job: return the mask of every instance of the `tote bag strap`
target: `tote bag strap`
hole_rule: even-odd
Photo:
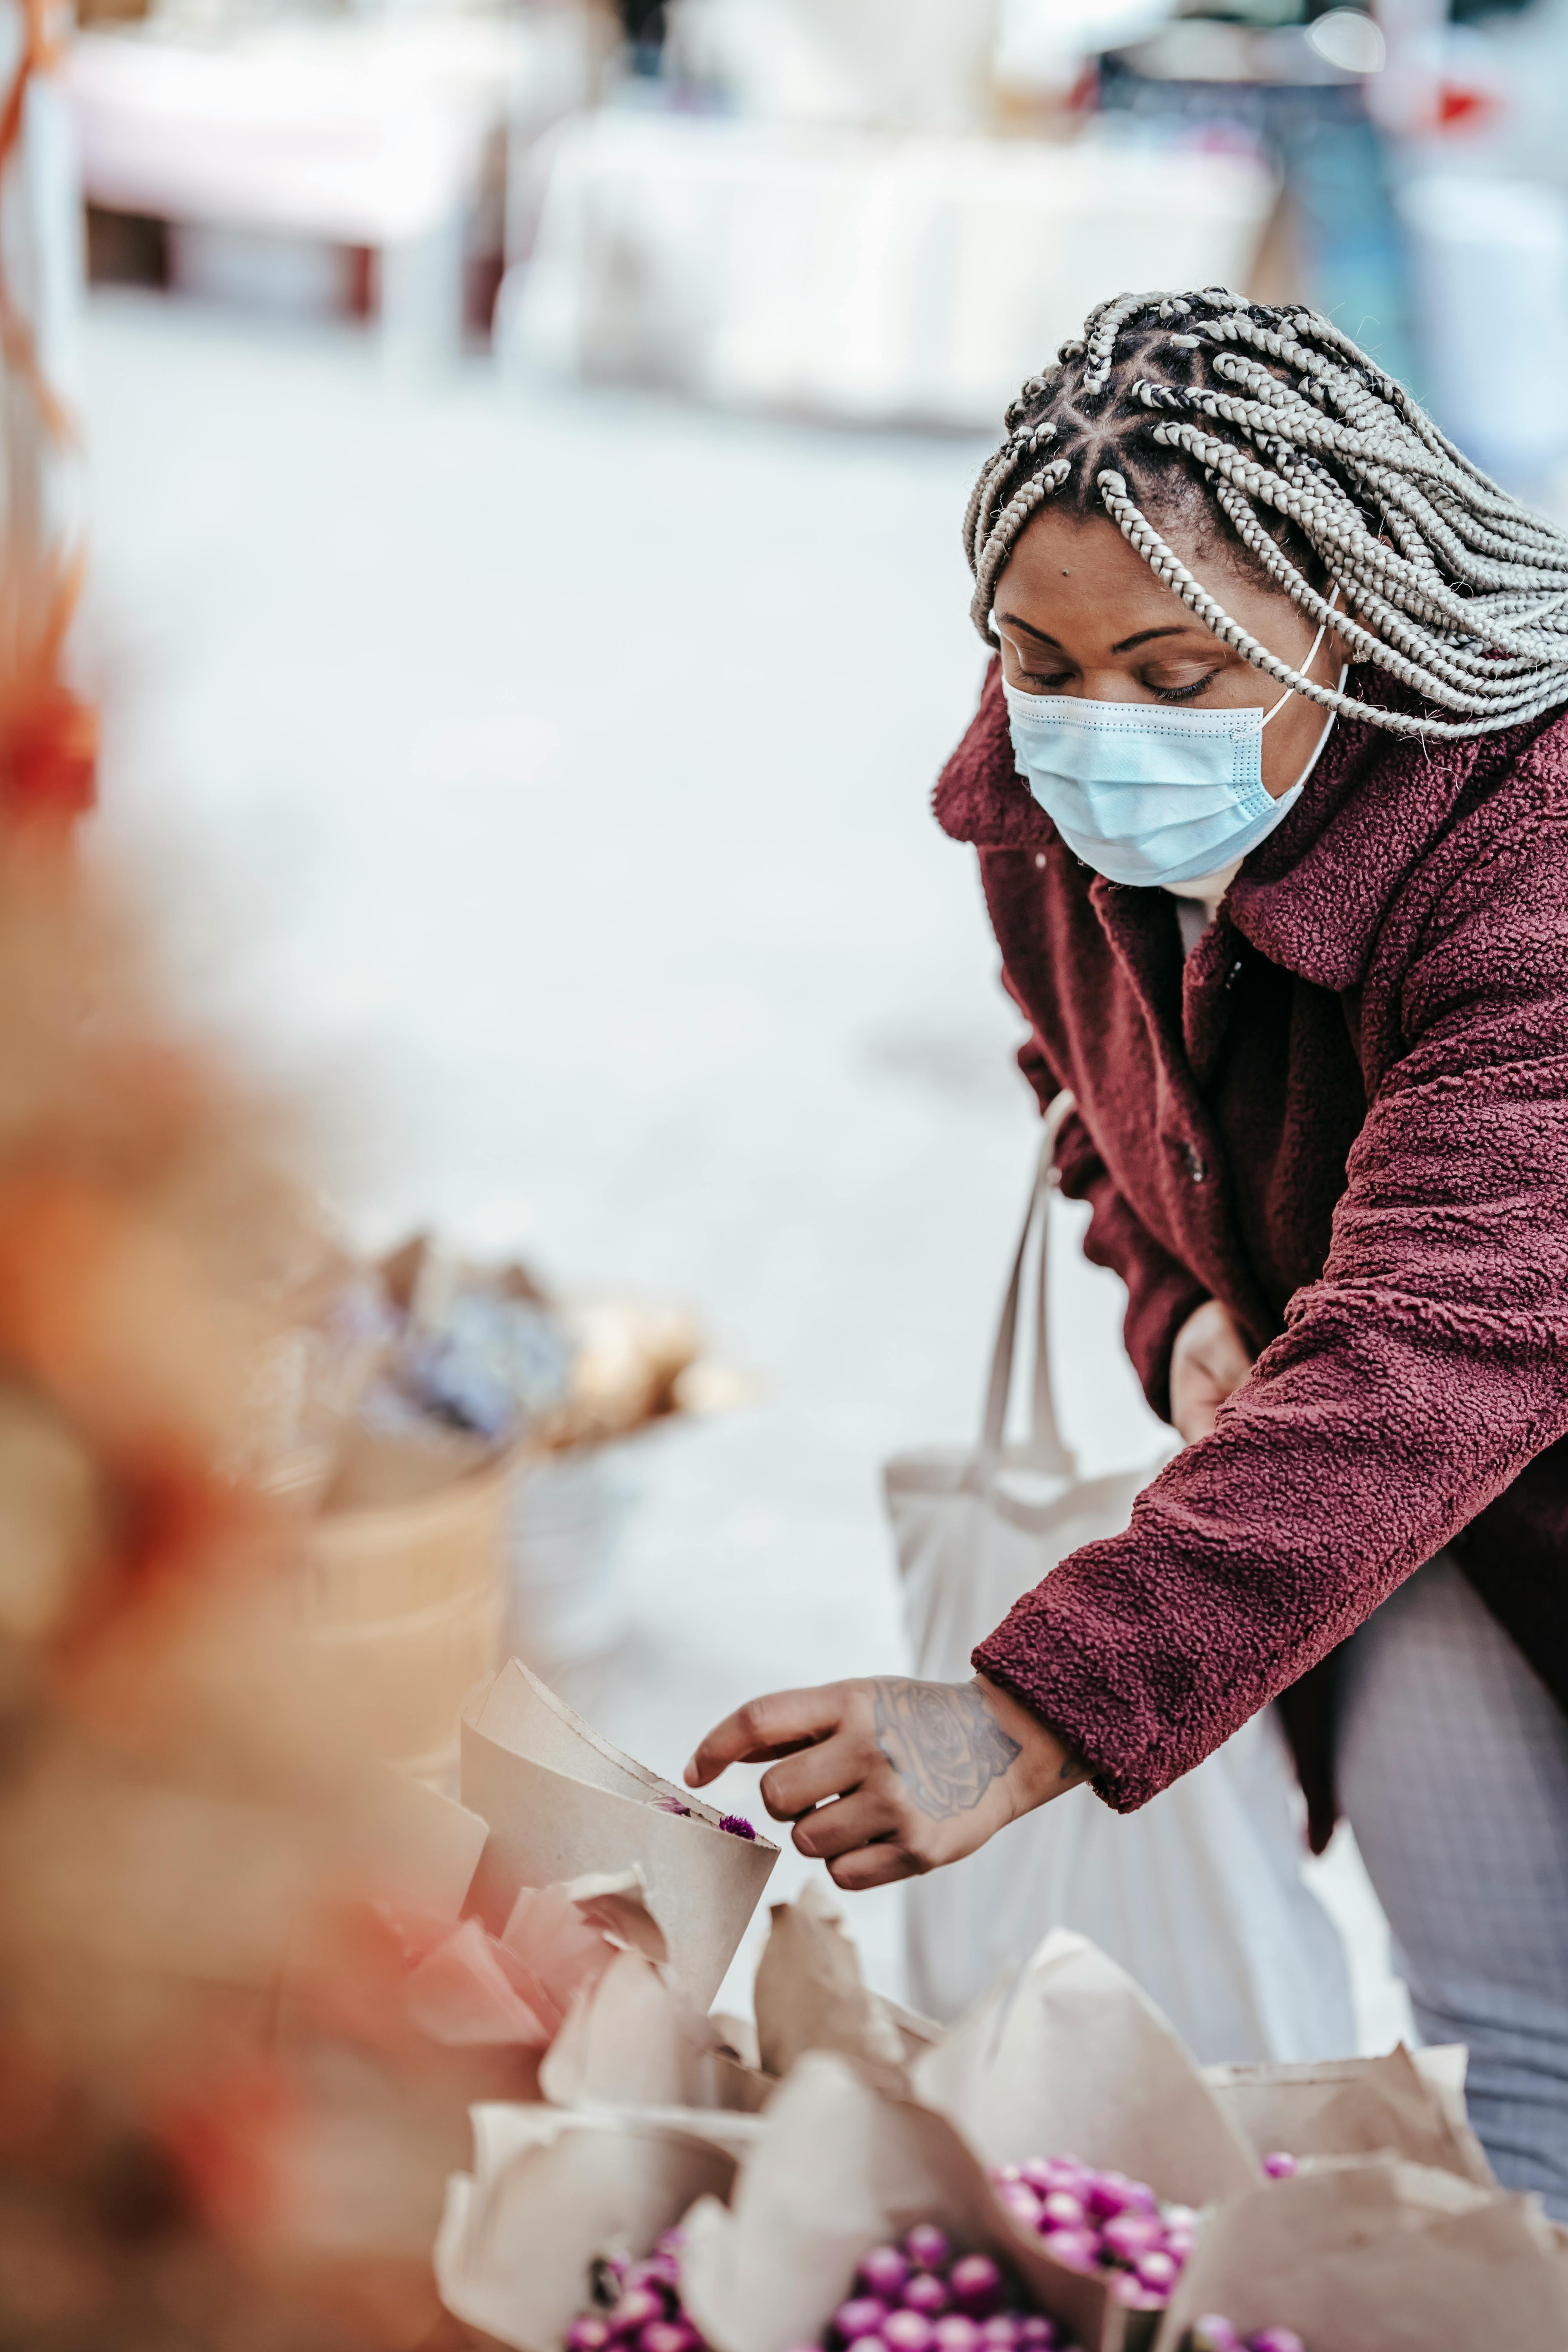
[[[1076,1107],[1072,1094],[1064,1091],[1055,1097],[1047,1110],[1037,1169],[1009,1280],[994,1349],[979,1456],[983,1478],[990,1479],[1003,1459],[1007,1409],[1012,1389],[1024,1271],[1032,1236],[1037,1236],[1036,1285],[1034,1293],[1032,1399],[1029,1433],[1025,1444],[1007,1449],[1008,1465],[1056,1476],[1072,1476],[1075,1465],[1060,1437],[1052,1385],[1049,1349],[1049,1202],[1057,1184],[1056,1155],[1061,1130]]]

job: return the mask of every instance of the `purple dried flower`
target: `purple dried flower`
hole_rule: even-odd
[[[921,2272],[909,2281],[903,2292],[902,2303],[905,2309],[915,2312],[930,2320],[949,2310],[952,2300],[948,2285],[942,2278],[933,2273]]]
[[[873,2296],[856,2296],[841,2304],[833,2315],[831,2326],[837,2336],[847,2345],[867,2336],[879,2337],[884,2321],[888,2315],[888,2307],[880,2299]]]
[[[612,2331],[609,2322],[602,2316],[591,2314],[581,2316],[573,2323],[566,2338],[568,2352],[605,2352],[612,2340]]]
[[[980,2326],[975,2319],[962,2313],[953,2312],[938,2318],[932,2328],[932,2352],[981,2352],[984,2342]]]
[[[934,2332],[930,2320],[918,2310],[906,2308],[888,2315],[882,2328],[882,2342],[893,2352],[931,2352]]]
[[[900,2296],[909,2276],[910,2265],[904,2254],[894,2245],[879,2245],[870,2250],[861,2262],[858,2275],[858,2284],[865,2293],[892,2303]]]
[[[748,1819],[738,1814],[726,1814],[721,1818],[719,1825],[721,1830],[732,1835],[752,1841],[756,1840],[757,1832]]]
[[[1293,2329],[1282,2326],[1268,2326],[1255,2334],[1249,2340],[1248,2352],[1306,2352],[1302,2339]]]
[[[1247,2352],[1243,2339],[1228,2319],[1220,2315],[1211,2314],[1199,2317],[1190,2333],[1194,2352]]]
[[[683,1804],[672,1796],[661,1796],[656,1801],[656,1808],[676,1816],[686,1818],[691,1818],[691,1809]]]
[[[947,2280],[953,2299],[963,2312],[982,2319],[999,2311],[1003,2294],[1003,2278],[995,2261],[983,2252],[967,2255],[954,2263]]]
[[[945,2265],[951,2260],[952,2247],[946,2233],[937,2226],[929,2223],[918,2225],[909,2231],[903,2242],[903,2250],[911,2263],[921,2269],[934,2271]]]

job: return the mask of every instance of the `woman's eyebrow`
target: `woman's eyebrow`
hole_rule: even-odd
[[[1172,625],[1139,632],[1114,645],[1111,649],[1113,653],[1121,654],[1153,639],[1166,636],[1189,634],[1193,625]]]
[[[1010,614],[1001,614],[996,616],[999,621],[1007,625],[1023,631],[1040,642],[1058,651],[1063,650],[1058,640],[1020,618]]]

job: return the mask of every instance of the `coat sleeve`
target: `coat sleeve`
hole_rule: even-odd
[[[974,1653],[975,1664],[1008,1686],[1082,1753],[1108,1802],[1132,1811],[1194,1765],[1342,1639],[1568,1429],[1568,819],[1549,806],[1523,812],[1440,887],[1426,889],[1410,949],[1379,986],[1388,1030],[1366,1119],[1352,1152],[1323,1272],[1290,1301],[1285,1328],[1220,1414],[1213,1435],[1181,1454],[1141,1496],[1126,1532],[1073,1553]]]
[[[1128,1291],[1123,1343],[1152,1410],[1164,1421],[1171,1420],[1170,1368],[1174,1339],[1186,1318],[1209,1296],[1203,1286],[1152,1236],[1116,1188],[1080,1118],[1075,1113],[1063,1128],[1057,1153],[1063,1193],[1089,1204],[1090,1217],[1083,1245],[1087,1258],[1118,1275]],[[1061,1089],[1037,1034],[1033,1034],[1017,1057],[1044,1109]]]

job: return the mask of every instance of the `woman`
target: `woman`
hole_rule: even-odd
[[[977,625],[999,656],[936,799],[945,829],[976,845],[1008,988],[1033,1027],[1022,1058],[1044,1101],[1066,1087],[1079,1106],[1062,1160],[1065,1188],[1092,1204],[1088,1250],[1128,1285],[1127,1344],[1152,1403],[1190,1443],[1141,1498],[1127,1532],[1074,1554],[978,1648],[968,1685],[857,1680],[756,1699],[708,1735],[687,1773],[696,1787],[738,1759],[775,1759],[763,1800],[843,1888],[864,1888],[951,1862],[1085,1777],[1114,1808],[1139,1806],[1282,1692],[1320,1846],[1342,1802],[1391,1920],[1423,2033],[1471,2045],[1471,2114],[1500,2174],[1568,2215],[1568,539],[1480,477],[1397,386],[1327,320],[1210,291],[1110,302],[1014,404],[965,520]],[[1336,1653],[1331,1727],[1319,1667]]]

